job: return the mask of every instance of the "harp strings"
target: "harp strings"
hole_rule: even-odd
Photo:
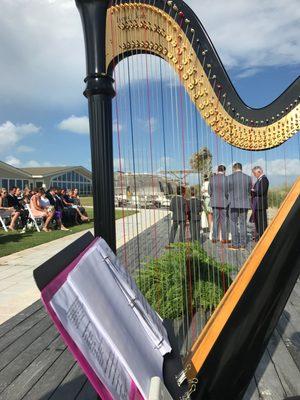
[[[182,356],[185,356],[192,344],[218,304],[243,264],[248,253],[241,250],[230,252],[225,245],[212,243],[209,239],[209,231],[202,233],[198,244],[207,254],[205,270],[199,258],[191,261],[190,252],[194,249],[189,230],[185,225],[185,238],[182,250],[184,257],[173,268],[180,268],[176,276],[179,295],[183,302],[174,302],[171,293],[172,282],[161,273],[159,264],[161,255],[169,255],[170,259],[175,255],[174,247],[165,250],[165,245],[170,237],[172,222],[171,215],[167,210],[155,209],[147,209],[141,198],[154,200],[158,194],[165,196],[174,182],[174,175],[178,186],[184,186],[188,188],[187,200],[190,196],[189,187],[194,186],[199,197],[203,183],[203,173],[198,169],[188,176],[190,155],[206,147],[212,154],[212,168],[215,173],[217,165],[224,164],[227,168],[227,175],[231,173],[230,167],[236,162],[241,162],[245,168],[244,172],[250,174],[253,167],[259,163],[268,176],[270,162],[275,159],[282,159],[282,171],[286,190],[289,184],[288,157],[290,157],[290,141],[294,144],[295,158],[300,158],[298,134],[279,148],[256,153],[236,148],[227,144],[207,125],[181,83],[181,71],[177,77],[171,66],[161,59],[157,59],[149,55],[142,55],[139,50],[130,50],[130,56],[121,62],[121,57],[117,56],[114,72],[117,95],[114,101],[114,118],[116,127],[115,148],[118,159],[120,190],[122,197],[122,232],[125,251],[124,259],[133,274],[138,273],[138,278],[143,286],[142,289],[156,305],[159,313],[173,301],[177,323],[176,333],[180,339]],[[218,99],[214,108],[223,107],[232,115],[225,93],[220,89]],[[151,42],[151,30],[136,28],[137,40]],[[117,42],[126,43],[126,30],[112,28],[114,35],[121,35]],[[149,280],[140,279],[146,268],[151,269],[154,264],[154,273]],[[144,19],[156,24],[155,15],[147,8],[143,11],[150,14]],[[206,296],[207,284],[212,286],[206,307],[201,300]],[[133,270],[128,259],[137,259],[138,271]],[[126,211],[129,206],[136,211],[134,216],[126,218]],[[130,245],[130,233],[134,230],[137,236],[134,245]],[[160,229],[160,223],[166,219],[163,238]],[[213,85],[217,84],[218,77],[213,78],[210,70],[209,75]],[[242,186],[236,188],[238,197],[242,196]],[[172,27],[168,24],[165,31],[170,35]],[[269,199],[273,205],[275,193],[273,191]],[[176,13],[175,18],[180,26],[180,16]],[[198,43],[197,53],[201,53],[201,43]],[[221,271],[215,261],[225,266]],[[201,221],[196,221],[196,227],[200,229]],[[228,221],[227,236],[230,229],[230,221]],[[165,191],[161,193],[160,181]],[[180,38],[176,45],[180,49]],[[252,176],[252,187],[256,180]],[[143,234],[148,227],[149,234]],[[216,238],[221,238],[218,230]],[[155,6],[156,2],[151,0],[151,4]],[[121,53],[115,48],[115,54]],[[177,213],[181,212],[177,204]],[[202,283],[196,288],[196,282]],[[178,62],[182,61],[179,53]],[[153,293],[152,287],[158,288]],[[179,226],[177,235],[181,232]],[[242,240],[241,230],[239,240]],[[204,56],[203,67],[206,60]],[[221,192],[216,195],[222,196]]]

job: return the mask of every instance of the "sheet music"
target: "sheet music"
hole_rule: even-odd
[[[159,322],[156,329],[161,331],[165,330],[159,317],[152,310],[137,288],[134,282],[120,264],[113,268],[109,267],[108,263],[104,260],[103,255],[107,257],[107,249],[102,247],[104,243],[99,240],[88,251],[69,275],[67,280],[52,298],[51,305],[61,321],[65,328],[83,353],[98,376],[114,394],[116,399],[120,399],[118,391],[127,392],[128,379],[132,378],[143,396],[147,398],[149,391],[151,377],[158,376],[162,379],[163,356],[160,350],[155,348],[148,323],[130,306],[128,297],[135,296],[151,316],[152,320],[157,318]],[[109,353],[117,363],[114,367],[121,379],[112,381],[111,377],[115,375],[111,372],[108,376],[99,363],[98,351],[94,348],[106,349],[107,359]],[[92,348],[86,340],[87,336],[83,333],[86,326],[95,344]],[[120,286],[120,282],[132,291],[127,297]],[[113,260],[115,265],[116,258],[109,254],[109,258]],[[165,343],[170,346],[166,336]],[[125,371],[119,375],[119,369]]]
[[[107,244],[102,238],[97,241],[97,248],[104,260],[108,261],[108,265],[112,270],[122,289],[134,308],[134,310],[141,322],[144,328],[156,347],[158,348],[162,355],[171,352],[171,348],[166,330],[162,323],[162,320],[156,312],[151,307],[143,295],[138,288],[135,282],[131,276],[123,266]]]
[[[130,392],[131,378],[128,372],[120,361],[120,356],[117,350],[104,330],[98,329],[90,318],[86,308],[74,291],[67,282],[63,287],[51,302],[51,303],[64,327],[71,334],[72,338],[81,351],[97,375],[114,397],[115,399],[128,400]]]

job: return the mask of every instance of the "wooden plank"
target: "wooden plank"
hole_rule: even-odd
[[[86,382],[81,391],[78,395],[74,400],[96,400],[98,399],[97,394],[94,389],[90,382],[87,379]]]
[[[293,325],[298,328],[298,332],[299,332],[300,324],[300,309],[298,312],[297,309],[291,302],[288,302],[286,305],[284,312],[287,317],[291,322],[292,320]]]
[[[281,400],[285,398],[286,394],[284,389],[280,381],[279,377],[268,352],[266,350],[263,356],[255,373],[255,376],[260,397],[263,400],[270,400],[268,399],[277,400]]]
[[[52,400],[62,400],[60,399],[69,400],[74,400],[81,391],[87,379],[86,377],[77,363],[75,363],[72,369],[58,387],[50,398]]]
[[[39,380],[52,365],[61,355],[65,350],[65,346],[59,337],[53,342],[21,373],[1,394],[1,400],[21,400],[35,385]],[[42,399],[38,396],[34,399],[30,399],[32,400]]]
[[[269,342],[268,347],[269,353],[272,359],[272,361],[277,372],[282,385],[285,391],[288,396],[294,396],[300,393],[300,373],[291,355],[287,349],[279,333],[275,330]]]
[[[29,330],[23,335],[16,340],[3,351],[0,354],[0,371],[13,360],[34,341],[53,324],[48,317],[44,317],[40,322],[36,324]]]
[[[21,337],[33,327],[46,317],[46,313],[44,309],[40,309],[32,315],[31,314],[30,318],[26,318],[23,322],[14,327],[11,331],[9,331],[5,334],[4,334],[0,340],[0,352],[7,348],[10,345],[15,341]]]
[[[65,378],[73,367],[75,363],[74,359],[70,352],[66,349],[55,361],[51,366],[41,377],[26,395],[24,396],[23,400],[49,399],[55,391],[60,384]]]
[[[253,377],[247,390],[243,398],[243,400],[260,400],[259,393],[256,382],[254,377]]]
[[[300,312],[300,294],[297,293],[296,288],[295,288],[291,294],[289,301],[289,302],[296,310],[299,316]]]
[[[15,378],[20,374],[32,363],[34,359],[40,355],[42,351],[50,345],[50,343],[58,337],[58,333],[55,327],[52,325],[35,340],[23,351],[18,354],[16,358],[3,369],[0,373],[0,393],[8,386],[12,383]]]
[[[2,324],[0,326],[0,340],[1,342],[1,337],[5,334],[10,331],[19,324],[25,320],[43,307],[41,301],[37,301],[19,313]]]
[[[299,370],[300,370],[300,326],[297,330],[292,321],[288,320],[285,311],[281,317],[277,326],[277,329],[281,336],[287,348]]]

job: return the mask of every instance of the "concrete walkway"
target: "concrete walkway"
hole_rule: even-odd
[[[0,324],[9,319],[40,298],[40,293],[35,284],[33,277],[33,270],[54,255],[84,234],[87,231],[82,231],[75,234],[71,235],[28,249],[0,258]],[[148,228],[156,223],[167,215],[169,211],[163,210],[140,210],[138,213],[116,221],[116,228],[117,248],[118,248]]]

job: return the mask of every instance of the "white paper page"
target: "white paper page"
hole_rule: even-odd
[[[166,330],[162,323],[162,321],[158,314],[152,309],[142,293],[141,293],[133,279],[127,271],[122,265],[116,256],[112,251],[104,239],[101,238],[96,242],[97,248],[102,257],[105,258],[107,257],[113,265],[116,274],[118,274],[128,285],[134,293],[137,300],[138,304],[144,313],[147,319],[149,320],[152,330],[157,333],[159,340],[154,337],[151,331],[149,331],[148,326],[143,319],[141,322],[149,335],[151,335],[153,340],[156,344],[156,345],[162,341],[162,345],[159,350],[164,355],[172,350],[171,348]]]
[[[51,305],[55,311],[64,327],[83,354],[96,374],[109,390],[115,399],[128,400],[130,389],[131,379],[129,374],[125,368],[124,368],[116,348],[104,331],[97,329],[89,317],[86,308],[72,289],[70,285],[66,282],[55,295],[51,301]]]
[[[68,283],[84,305],[96,329],[100,332],[106,332],[124,359],[124,365],[127,365],[130,374],[142,394],[146,398],[149,391],[151,377],[156,376],[162,377],[162,372],[163,358],[159,351],[153,349],[153,345],[143,329],[139,320],[127,301],[123,293],[120,289],[113,275],[105,262],[100,260],[99,253],[95,244],[83,257],[73,271],[69,274]],[[60,290],[53,298],[51,303],[57,312],[57,304],[63,306],[63,298],[58,298]]]

